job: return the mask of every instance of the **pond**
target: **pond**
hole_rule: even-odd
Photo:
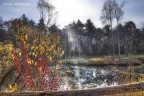
[[[129,83],[141,81],[143,78],[141,74],[143,74],[143,72],[140,72],[136,71],[142,69],[142,67],[140,66],[102,66],[78,66],[64,65],[63,68],[63,70],[66,70],[68,67],[70,70],[69,72],[65,71],[65,76],[63,76],[63,80],[65,80],[65,84],[63,84],[63,90],[81,89],[95,88],[111,86],[124,84]]]

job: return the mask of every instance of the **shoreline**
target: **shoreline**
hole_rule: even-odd
[[[142,62],[138,60],[134,60],[128,61],[128,60],[114,61],[110,60],[96,61],[84,58],[82,59],[65,59],[61,61],[65,62],[63,63],[67,65],[78,66],[109,66],[109,65],[113,66],[111,65],[116,66],[132,66],[130,65],[134,66],[137,66],[142,65]]]

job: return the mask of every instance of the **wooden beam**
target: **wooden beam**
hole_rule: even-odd
[[[6,95],[11,96],[18,96],[22,95],[27,96],[34,96],[32,95],[39,96],[48,96],[46,95],[50,96],[48,95],[53,96],[99,96],[110,95],[124,93],[135,92],[144,91],[144,82],[138,82],[136,83],[127,84],[121,85],[108,87],[100,88],[91,89],[77,90],[71,90],[63,91],[47,92],[40,91],[30,92],[13,92],[15,93],[7,92],[1,92],[0,95],[3,96],[3,95],[6,96],[4,95],[8,96]]]

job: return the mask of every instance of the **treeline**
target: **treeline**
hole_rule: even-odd
[[[104,3],[100,20],[105,24],[103,28],[97,28],[89,18],[86,22],[87,23],[82,23],[79,19],[77,22],[73,22],[69,24],[62,29],[59,29],[56,24],[56,21],[57,13],[54,6],[48,2],[44,0],[39,0],[37,4],[37,7],[40,13],[40,17],[39,23],[35,23],[35,22],[24,15],[23,15],[19,18],[15,18],[8,21],[3,21],[2,17],[1,19],[0,17],[0,41],[3,42],[12,41],[15,47],[16,47],[16,39],[15,41],[16,35],[14,34],[18,34],[19,30],[25,26],[30,27],[31,31],[35,32],[35,30],[40,30],[38,31],[43,33],[41,34],[58,32],[61,36],[61,43],[65,51],[65,55],[66,57],[77,56],[91,56],[110,55],[118,55],[120,58],[120,55],[138,54],[142,54],[144,51],[144,26],[140,29],[136,27],[136,24],[132,21],[128,21],[126,22],[122,25],[120,22],[124,14],[124,12],[123,8],[125,4],[125,2],[120,3],[120,4],[115,0],[106,0]],[[116,27],[112,27],[114,19],[117,23]]]
[[[0,21],[0,42],[4,42],[3,43],[7,42],[11,42],[15,45],[13,46],[16,46],[16,42],[15,37],[16,39],[16,34],[21,34],[20,28],[21,30],[24,27],[30,28],[33,33],[37,31],[35,30],[38,30],[42,32],[44,35],[47,31],[48,33],[48,29],[49,29],[49,33],[55,32],[59,32],[62,30],[58,29],[58,28],[55,24],[51,26],[48,28],[45,26],[43,18],[42,17],[39,21],[39,23],[35,23],[35,21],[32,21],[34,20],[28,18],[24,13],[22,16],[18,18],[14,18],[10,20],[6,21],[3,20],[1,16]],[[31,35],[33,35],[32,33]]]
[[[117,44],[120,44],[120,53],[124,55],[133,54],[139,54],[144,53],[144,27],[140,29],[137,28],[135,23],[132,21],[126,21],[124,25],[120,24],[116,27],[112,29],[112,32],[110,29],[110,25],[106,25],[102,28],[96,28],[92,21],[90,20],[91,19],[87,20],[85,24],[83,23],[79,20],[70,24],[63,29],[63,32],[65,37],[63,41],[64,41],[65,48],[66,56],[93,56],[108,55],[112,55],[114,49],[114,54],[117,55],[118,55],[118,49],[119,45]]]
[[[112,55],[113,51],[114,50],[114,54],[117,55],[118,55],[118,44],[120,44],[120,53],[124,55],[127,55],[132,52],[134,54],[139,54],[144,53],[144,27],[140,29],[137,28],[135,23],[132,21],[125,22],[125,24],[124,25],[120,24],[111,31],[110,29],[110,25],[106,25],[102,28],[97,28],[89,18],[86,22],[87,23],[82,23],[79,19],[77,22],[73,22],[69,24],[62,29],[59,29],[55,24],[50,26],[47,30],[52,33],[55,32],[59,32],[61,36],[61,42],[63,47],[65,51],[65,55],[66,57],[73,56],[93,56],[108,55]],[[0,41],[3,42],[12,41],[14,45],[16,44],[15,39],[15,32],[19,32],[18,30],[24,26],[26,26],[30,27],[35,30],[36,29],[41,30],[43,31],[40,31],[44,33],[46,29],[43,19],[39,20],[39,22],[38,24],[24,15],[23,15],[19,18],[14,19],[7,21],[3,21],[1,17],[0,24]],[[114,45],[114,49],[113,48]]]

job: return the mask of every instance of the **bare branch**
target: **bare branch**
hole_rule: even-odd
[[[45,22],[47,27],[49,27],[54,24],[55,24],[57,15],[57,12],[55,11],[55,7],[51,4],[50,3],[45,1],[46,0],[39,0],[37,4],[37,8],[39,9],[40,13],[40,18],[43,18]]]

